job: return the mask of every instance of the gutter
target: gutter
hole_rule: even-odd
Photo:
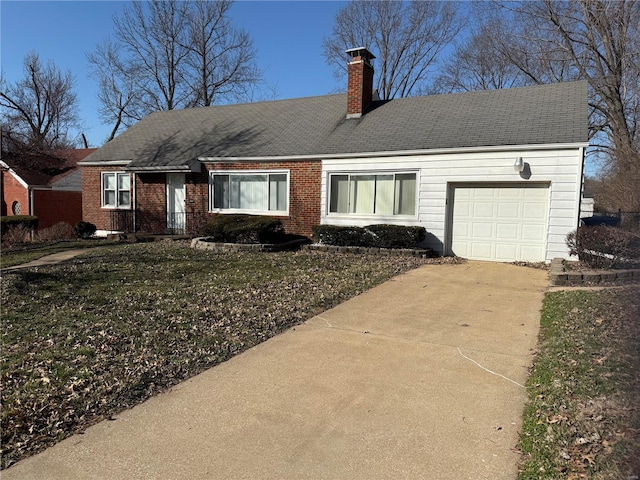
[[[205,163],[228,163],[282,161],[297,161],[331,159],[352,159],[409,156],[466,153],[501,152],[506,152],[540,150],[558,150],[582,148],[588,147],[589,142],[579,142],[577,143],[543,144],[527,145],[508,145],[473,147],[465,147],[430,149],[395,151],[364,152],[350,153],[332,153],[301,155],[266,156],[244,157],[221,157],[201,156],[196,159]]]

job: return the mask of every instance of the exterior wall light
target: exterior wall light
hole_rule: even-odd
[[[514,170],[517,172],[523,172],[525,165],[522,157],[518,157],[515,162],[514,165]]]

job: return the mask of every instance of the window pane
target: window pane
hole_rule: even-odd
[[[115,208],[115,201],[116,195],[115,191],[111,190],[112,191],[106,190],[104,192],[104,206],[114,206]]]
[[[267,175],[235,175],[230,177],[231,190],[230,207],[234,208],[252,210],[260,210],[264,211],[268,210],[268,186]]]
[[[130,192],[128,191],[119,191],[118,194],[118,206],[122,207],[126,207],[130,206]]]
[[[394,213],[400,215],[416,215],[416,174],[396,174],[396,199]]]
[[[375,175],[360,175],[358,176],[351,176],[350,187],[350,213],[365,214],[374,214],[374,208],[375,180]]]
[[[108,174],[103,174],[103,188],[106,190],[115,190],[116,186],[115,181],[115,175],[114,173],[110,173]]]
[[[118,177],[118,189],[121,190],[129,190],[130,188],[130,178],[129,174],[119,174]]]
[[[348,175],[330,175],[330,207],[329,211],[332,213],[348,213],[349,197],[348,187],[349,187]]]
[[[375,203],[375,213],[382,215],[393,215],[394,197],[394,182],[393,175],[377,175],[376,178]]]
[[[287,179],[286,174],[273,174],[269,176],[269,211],[287,211]]]
[[[213,208],[228,209],[229,207],[229,175],[215,175],[213,183]]]

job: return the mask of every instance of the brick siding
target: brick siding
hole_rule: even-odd
[[[348,64],[348,78],[347,101],[347,115],[360,115],[364,113],[366,109],[372,101],[373,79],[373,67],[365,60],[358,59]]]
[[[3,170],[2,173],[3,201],[6,205],[6,215],[13,216],[12,208],[13,202],[19,202],[21,210],[20,215],[29,215],[29,197],[28,190],[10,173]]]
[[[83,220],[95,224],[98,230],[110,230],[110,209],[103,209],[101,205],[101,172],[122,171],[120,167],[106,167],[82,167],[82,190],[83,194],[82,201],[82,206]]]
[[[206,164],[204,173],[188,173],[185,176],[186,209],[188,222],[204,223],[208,217],[213,216],[209,211],[209,172],[227,170],[290,170],[289,216],[278,216],[288,233],[310,236],[314,225],[320,224],[321,161],[313,161]],[[166,226],[166,173],[140,173],[136,175],[136,207],[139,212],[138,222],[140,231],[152,233],[163,233]],[[99,230],[110,230],[111,224],[110,213],[112,209],[102,209],[101,204],[101,172],[114,171],[122,171],[117,167],[83,167],[83,219],[96,225]],[[187,225],[187,230],[196,232],[198,225]]]
[[[213,164],[205,165],[208,171],[240,170],[282,170],[286,169],[290,171],[289,181],[290,183],[289,216],[273,216],[280,219],[287,233],[310,236],[312,232],[312,227],[320,223],[321,160],[312,161],[239,163]],[[202,184],[203,189],[197,191],[197,197],[203,197],[208,208],[208,174],[202,174],[206,183]]]

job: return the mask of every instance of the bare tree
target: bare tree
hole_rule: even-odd
[[[479,25],[470,37],[459,45],[439,78],[441,91],[455,91],[527,84],[542,84],[583,79],[589,82],[589,122],[591,145],[590,154],[605,161],[601,173],[611,187],[609,198],[620,198],[622,208],[640,209],[640,109],[640,3],[636,0],[571,0],[567,1],[545,0],[477,3],[472,10],[474,18]],[[506,74],[497,82],[495,73]]]
[[[462,26],[458,12],[458,7],[455,2],[421,1],[402,2],[389,0],[385,1],[352,1],[336,13],[332,35],[324,40],[323,50],[327,63],[335,65],[337,78],[343,78],[346,73],[345,49],[357,47],[367,47],[376,57],[377,90],[381,98],[386,99],[409,96],[427,88],[430,81],[430,76],[442,52],[451,42]]]
[[[604,1],[600,0],[583,0],[563,1],[542,0],[535,2],[523,2],[505,5],[512,11],[517,24],[523,25],[527,36],[520,35],[520,44],[527,43],[521,55],[513,54],[512,58],[530,58],[530,63],[521,62],[517,65],[526,74],[539,80],[541,69],[529,68],[529,65],[564,65],[562,79],[580,78],[587,80],[591,88],[590,106],[592,135],[596,140],[596,145],[610,161],[606,169],[609,178],[615,178],[618,184],[615,188],[635,193],[635,198],[626,197],[624,208],[640,208],[640,140],[640,4],[635,0]],[[551,52],[556,62],[545,62],[543,52]],[[503,45],[503,51],[508,51],[507,45]]]
[[[128,127],[141,119],[140,112],[144,111],[140,102],[142,92],[136,90],[136,77],[135,72],[137,68],[133,65],[123,63],[120,58],[119,46],[108,40],[97,46],[96,50],[87,56],[88,60],[92,67],[92,74],[99,83],[98,98],[100,104],[99,117],[104,124],[112,123],[113,127],[106,141],[112,140],[123,126]]]
[[[25,55],[24,64],[24,77],[12,85],[2,80],[0,84],[0,105],[2,109],[2,122],[3,150],[29,150],[42,152],[58,148],[66,148],[74,145],[74,140],[69,138],[71,130],[79,126],[78,108],[73,76],[69,71],[63,73],[51,61],[44,66],[36,52]]]
[[[187,12],[189,2],[172,1],[134,2],[125,7],[122,16],[114,18],[115,38],[120,51],[125,56],[121,60],[126,66],[126,73],[136,81],[136,88],[139,92],[140,112],[139,117],[145,116],[153,111],[174,109],[184,107],[189,95],[188,89],[182,78],[182,64],[187,54],[187,50],[184,46],[187,42]]]
[[[114,39],[106,41],[87,57],[93,73],[100,83],[101,118],[105,123],[110,122],[114,125],[109,139],[113,138],[121,127],[130,125],[154,111],[211,105],[218,100],[237,98],[247,88],[259,81],[260,74],[254,64],[255,56],[251,40],[246,32],[233,28],[228,17],[228,12],[233,2],[226,0],[211,2],[186,2],[174,0],[147,2],[134,2],[124,9],[121,15],[114,18]]]
[[[440,93],[497,89],[516,87],[534,83],[529,77],[525,76],[509,57],[503,54],[496,43],[499,39],[504,38],[508,27],[502,18],[498,17],[479,22],[467,38],[457,44],[451,56],[444,62],[433,90]]]
[[[254,64],[255,52],[250,38],[247,32],[233,27],[228,16],[228,12],[232,5],[231,1],[224,0],[215,2],[195,2],[188,16],[189,41],[185,46],[187,50],[186,65],[184,76],[191,92],[190,105],[195,106],[211,106],[219,96],[234,98],[245,98],[248,89],[260,81],[260,73]]]

